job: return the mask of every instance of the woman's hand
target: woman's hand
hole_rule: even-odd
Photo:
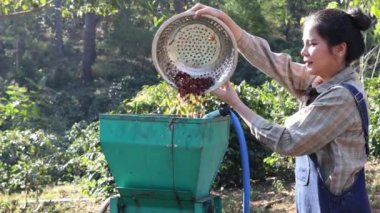
[[[225,84],[218,88],[210,92],[212,94],[216,96],[217,98],[226,103],[232,107],[236,106],[237,104],[241,102],[241,101],[237,93],[230,82],[226,82]]]
[[[203,15],[209,15],[219,19],[220,20],[226,24],[227,26],[231,31],[234,36],[237,42],[240,38],[242,33],[242,29],[226,14],[222,11],[212,7],[204,5],[200,3],[198,3],[192,7],[189,11],[193,11],[195,14],[195,18],[199,17]]]
[[[201,4],[202,3],[198,3],[189,10],[195,12],[195,18],[196,18],[203,15],[208,15],[213,16],[219,19],[224,15],[223,12],[215,8]]]
[[[254,119],[253,119],[256,115],[257,114],[246,105],[242,102],[237,93],[232,86],[232,85],[229,81],[222,86],[215,90],[211,91],[211,93],[226,103],[234,109],[240,116],[249,127],[251,127],[251,122],[254,122]]]

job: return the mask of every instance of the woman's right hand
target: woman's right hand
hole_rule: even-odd
[[[191,9],[188,10],[195,12],[195,18],[199,17],[203,15],[209,15],[219,19],[220,20],[226,24],[227,26],[231,31],[234,36],[237,42],[240,38],[242,33],[242,29],[230,18],[227,14],[220,10],[200,3],[196,3]]]

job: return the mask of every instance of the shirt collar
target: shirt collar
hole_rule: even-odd
[[[355,70],[351,67],[346,67],[346,68],[337,73],[337,74],[327,81],[317,86],[316,89],[318,93],[322,93],[339,84],[342,82],[348,81],[349,80],[353,80],[357,79],[357,76]]]

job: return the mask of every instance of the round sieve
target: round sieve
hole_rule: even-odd
[[[211,16],[203,16],[194,18],[194,11],[187,11],[170,18],[161,25],[154,37],[152,47],[152,57],[154,65],[164,80],[173,86],[180,89],[185,86],[189,93],[201,93],[211,91],[219,87],[231,77],[236,67],[238,56],[235,39],[232,33],[225,24],[216,18]]]

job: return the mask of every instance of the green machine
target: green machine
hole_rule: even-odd
[[[221,212],[221,198],[210,194],[211,187],[227,149],[230,129],[230,120],[229,116],[206,119],[196,118],[185,118],[173,116],[157,115],[121,115],[101,114],[100,119],[100,141],[102,149],[117,187],[119,195],[110,198],[110,207],[111,213],[129,212],[136,213],[191,213],[216,213]]]

